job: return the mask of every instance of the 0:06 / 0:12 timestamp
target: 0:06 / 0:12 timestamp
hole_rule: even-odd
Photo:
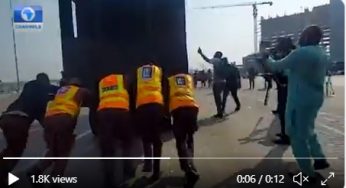
[[[285,183],[284,178],[285,180],[285,176],[283,175],[246,175],[237,175],[236,179],[237,183],[242,184],[259,184],[257,185],[266,184],[283,184]]]

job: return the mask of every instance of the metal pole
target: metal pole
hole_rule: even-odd
[[[16,71],[17,87],[17,93],[19,93],[20,87],[19,73],[18,66],[18,60],[17,55],[16,42],[14,26],[14,16],[13,11],[12,0],[9,0],[10,6],[11,16],[12,14],[11,18],[12,28],[13,46],[14,48],[15,64]]]
[[[254,23],[254,53],[257,53],[258,49],[257,51],[257,42],[258,44],[257,39],[257,9],[256,4],[253,4],[253,15],[254,21],[253,19]]]

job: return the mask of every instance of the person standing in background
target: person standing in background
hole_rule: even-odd
[[[236,105],[235,112],[240,110],[241,105],[238,97],[237,92],[240,87],[240,74],[238,68],[234,65],[236,64],[229,64],[227,58],[222,58],[223,62],[224,60],[225,68],[226,72],[227,70],[226,81],[226,85],[223,92],[222,109],[223,113],[225,113],[226,104],[227,102],[227,98],[230,92]]]
[[[328,70],[327,73],[326,84],[325,88],[326,92],[326,96],[328,97],[331,97],[335,95],[335,93],[332,82],[332,74],[330,70]]]
[[[309,177],[312,183],[315,178],[315,170],[320,170],[330,167],[323,152],[315,131],[315,120],[324,100],[324,82],[328,64],[328,57],[325,51],[319,44],[323,35],[322,30],[317,26],[308,26],[302,33],[299,40],[299,47],[283,59],[276,61],[270,58],[263,64],[266,69],[275,72],[286,70],[288,70],[288,94],[285,118],[286,118],[286,128],[291,144],[293,153],[302,172]],[[312,167],[311,158],[315,159]]]
[[[200,71],[200,74],[201,84],[204,89],[207,85],[206,86],[208,78],[207,77],[207,72],[206,74],[205,70],[201,70],[203,71]]]
[[[212,80],[213,74],[211,69],[208,69],[207,73],[207,77],[208,81],[207,79],[208,84],[208,88],[211,88],[212,86]]]
[[[194,87],[197,88],[198,82],[198,71],[194,71],[193,76]]]
[[[213,65],[214,72],[213,77],[213,92],[216,108],[218,113],[214,115],[214,117],[219,118],[223,118],[222,105],[222,97],[221,95],[224,90],[226,84],[224,67],[221,59],[223,55],[220,51],[215,52],[215,53],[212,59],[210,59],[204,55],[201,49],[199,47],[198,52],[205,61]]]
[[[249,90],[254,90],[255,86],[255,82],[256,72],[254,68],[255,67],[250,67],[248,70],[248,74],[249,84],[250,88],[249,86]]]

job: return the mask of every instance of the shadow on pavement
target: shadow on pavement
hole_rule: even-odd
[[[263,138],[263,139],[258,142],[258,144],[260,144],[264,146],[274,146],[275,144],[274,145],[273,141],[275,137],[275,134],[279,133],[280,124],[278,119],[276,116],[272,121],[270,125],[269,126],[267,133]]]
[[[267,146],[274,146],[273,139],[272,139],[277,132],[279,126],[277,118],[274,118],[269,127],[261,128],[260,127],[262,120],[263,122],[263,117],[260,117],[257,122],[254,128],[247,137],[239,139],[237,140],[239,141],[241,145],[250,143],[257,142],[262,145]],[[267,132],[266,133],[266,134],[263,133]]]
[[[202,127],[205,126],[210,126],[223,122],[228,120],[227,116],[225,116],[225,117],[221,119],[219,118],[210,117],[198,120],[197,124]]]
[[[224,114],[224,117],[222,118],[209,117],[202,119],[198,120],[197,123],[200,126],[209,126],[217,124],[228,120],[228,116],[230,116],[240,111],[232,111],[232,112]]]

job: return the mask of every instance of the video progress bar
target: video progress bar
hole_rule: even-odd
[[[177,157],[3,157],[4,160],[143,160],[147,159],[152,160],[158,159],[163,160],[177,160],[182,159],[203,160],[293,160],[300,159],[304,160],[321,159],[334,160],[338,160],[339,158],[338,157],[316,158],[309,158],[281,157],[263,157],[265,158],[257,157],[185,157],[181,158]]]

